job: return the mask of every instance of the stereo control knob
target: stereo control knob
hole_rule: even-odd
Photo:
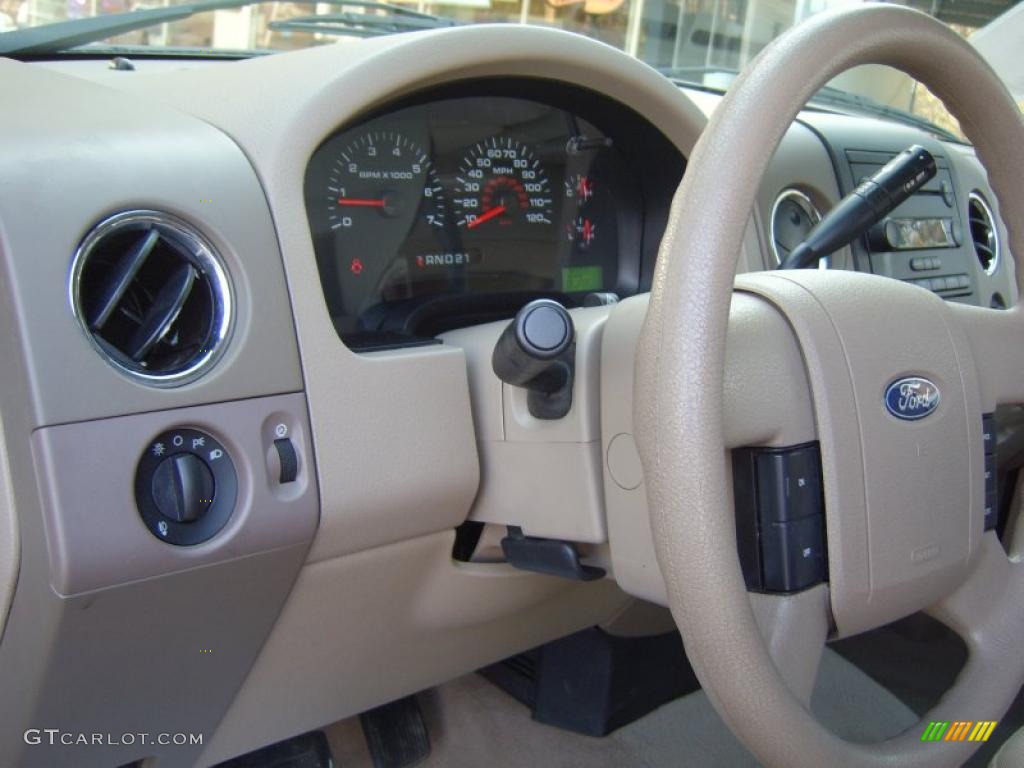
[[[152,478],[152,492],[154,504],[161,515],[173,521],[181,523],[192,523],[203,517],[212,502],[215,488],[213,475],[205,462],[196,455],[189,453],[181,453],[164,459],[156,468]]]

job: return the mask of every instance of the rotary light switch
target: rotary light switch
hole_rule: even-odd
[[[178,546],[196,545],[211,539],[224,528],[234,511],[238,490],[238,480],[233,462],[225,446],[209,433],[190,427],[179,427],[164,432],[154,437],[140,458],[135,477],[135,499],[142,521],[152,534],[165,543]]]
[[[204,461],[192,453],[182,453],[163,460],[157,467],[153,474],[152,485],[153,500],[159,512],[166,518],[181,523],[191,523],[200,519],[206,512],[213,500],[215,491],[213,475]]]

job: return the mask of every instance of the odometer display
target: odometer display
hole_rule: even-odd
[[[464,156],[456,174],[456,185],[453,199],[457,225],[471,231],[479,229],[498,230],[503,234],[514,230],[545,229],[553,224],[553,197],[549,180],[541,163],[524,143],[508,136],[496,136],[476,144]]]

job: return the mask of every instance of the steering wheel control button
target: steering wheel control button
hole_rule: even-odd
[[[996,426],[994,414],[983,414],[983,425],[984,479],[985,496],[984,517],[984,530],[992,530],[997,527],[998,519],[998,494],[996,448]]]
[[[738,552],[748,589],[755,591],[788,593],[802,590],[827,579],[823,490],[819,447],[817,442],[785,448],[744,448],[733,451],[733,470]]]
[[[823,519],[820,515],[784,523],[772,523],[762,531],[762,545],[763,591],[787,593],[802,590],[823,581],[825,564]]]
[[[764,451],[757,453],[758,505],[762,519],[767,523],[787,521],[812,515],[820,515],[822,507],[822,490],[820,476],[820,462],[816,446],[777,452]]]
[[[234,510],[237,494],[237,477],[233,463],[225,447],[212,435],[196,429],[183,427],[162,433],[154,438],[146,448],[137,466],[135,480],[135,499],[142,521],[154,536],[172,545],[185,546],[198,544],[210,539],[224,527]]]
[[[996,441],[997,435],[994,414],[983,414],[983,446],[985,455],[994,455],[996,451]]]
[[[280,468],[278,482],[282,484],[290,483],[296,480],[298,473],[298,456],[293,443],[288,437],[274,439],[274,445],[278,458]]]
[[[153,475],[152,490],[154,502],[158,510],[163,516],[180,523],[191,523],[197,521],[204,515],[214,498],[214,484],[213,475],[203,460],[191,453],[181,453],[163,460],[157,467]]]

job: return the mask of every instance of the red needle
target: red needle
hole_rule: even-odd
[[[385,201],[383,198],[377,199],[353,198],[342,197],[337,200],[339,205],[361,207],[376,207],[381,208],[385,207]]]
[[[474,228],[489,220],[501,215],[507,211],[506,206],[502,204],[494,207],[481,214],[476,218],[468,222],[466,226],[470,229]]]

